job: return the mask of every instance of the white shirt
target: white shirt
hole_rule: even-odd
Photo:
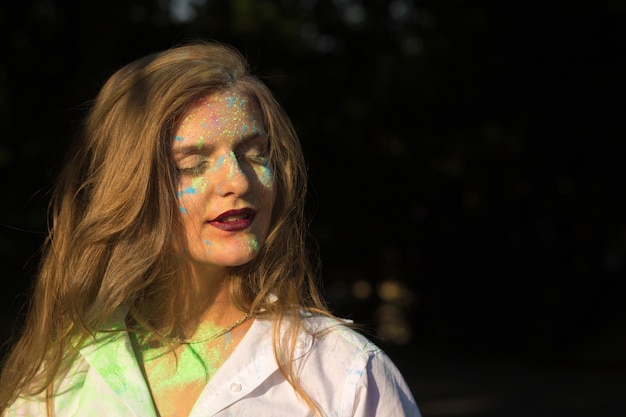
[[[328,417],[357,417],[376,416],[381,417],[420,416],[417,406],[407,385],[397,368],[383,351],[357,332],[341,325],[335,320],[318,316],[308,316],[303,320],[310,333],[301,329],[296,343],[295,366],[304,389]],[[311,412],[280,372],[274,357],[272,339],[272,322],[257,318],[237,347],[204,388],[188,417],[227,416],[258,416],[287,417],[312,416]],[[157,417],[147,383],[139,367],[128,333],[120,331],[112,333],[83,348],[71,370],[56,384],[60,391],[54,399],[55,417],[105,416],[110,417]],[[7,416],[46,416],[46,404],[42,399],[20,398],[7,411]],[[330,331],[318,338],[310,334],[330,327]]]

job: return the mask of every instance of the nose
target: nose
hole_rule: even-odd
[[[239,160],[234,152],[229,153],[219,157],[217,164],[219,178],[216,185],[216,188],[218,195],[223,196],[234,194],[239,196],[244,195],[248,192],[250,186],[250,182],[241,165]]]

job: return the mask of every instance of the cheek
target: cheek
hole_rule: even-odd
[[[272,219],[274,212],[275,205],[277,197],[277,188],[274,183],[271,189],[267,189],[267,193],[265,199],[264,210],[265,208],[266,212],[267,219],[266,219],[268,227],[272,224]]]
[[[206,191],[209,184],[208,179],[204,176],[200,176],[184,181],[177,193],[177,199],[180,212],[185,215],[194,214],[200,207],[202,198],[201,197]]]
[[[198,212],[199,206],[199,192],[198,188],[191,186],[181,189],[177,194],[177,200],[180,213],[183,215],[183,221],[190,216],[194,216]]]
[[[271,168],[268,163],[263,164],[265,165],[255,167],[255,173],[258,179],[262,186],[269,190],[273,190],[274,186],[274,176]]]
[[[202,193],[201,194],[205,193],[207,188],[209,184],[209,180],[207,176],[200,176],[202,177],[197,177],[192,179],[191,182],[191,188],[198,193]]]

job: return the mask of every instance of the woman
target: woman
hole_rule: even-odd
[[[317,416],[415,416],[420,415],[405,381],[383,351],[328,313],[320,297],[305,247],[304,206],[306,175],[299,143],[289,120],[264,84],[249,73],[243,58],[236,50],[214,43],[198,43],[171,49],[133,62],[115,73],[102,88],[87,118],[82,136],[57,183],[51,207],[52,225],[25,330],[4,365],[0,383],[0,412],[10,416],[54,415],[61,416],[224,416],[228,415]]]

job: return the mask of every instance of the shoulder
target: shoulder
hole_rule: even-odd
[[[367,356],[374,356],[382,352],[382,349],[379,347],[367,337],[360,333],[353,327],[350,327],[353,321],[334,317],[324,316],[305,312],[301,313],[303,329],[313,337],[315,345],[319,348],[330,349],[334,351],[339,350],[345,351],[351,354],[357,354]]]
[[[316,315],[303,315],[303,327],[310,336],[309,350],[302,356],[301,379],[308,389],[317,394],[330,398],[340,410],[352,410],[348,415],[361,416],[419,416],[419,412],[409,387],[398,368],[384,351],[369,339],[348,325],[350,322],[335,318]]]
[[[344,375],[349,378],[356,378],[371,373],[371,369],[395,369],[395,365],[380,347],[368,338],[350,326],[351,321],[337,318],[305,313],[302,317],[302,328],[299,340],[305,340],[308,350],[305,356],[305,360],[318,369],[323,369],[327,374],[334,375],[334,379],[340,379]]]

